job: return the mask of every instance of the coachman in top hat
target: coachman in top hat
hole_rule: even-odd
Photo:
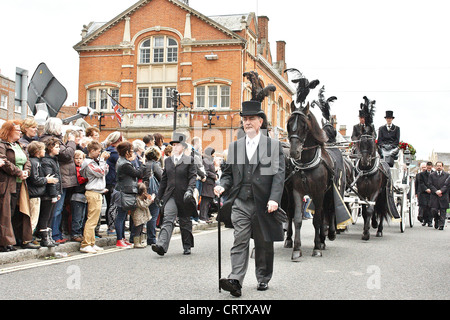
[[[378,146],[380,151],[380,155],[388,162],[391,167],[393,166],[393,162],[396,158],[399,152],[400,132],[400,127],[396,126],[392,122],[395,118],[392,111],[386,111],[386,115],[385,117],[386,121],[386,125],[380,127],[378,133]]]
[[[280,142],[269,137],[262,127],[267,118],[260,104],[270,91],[276,91],[273,85],[263,88],[259,84],[257,72],[243,74],[253,83],[252,100],[243,102],[241,114],[245,136],[230,144],[226,166],[221,177],[220,186],[215,187],[215,194],[219,196],[225,191],[229,191],[229,197],[220,212],[221,219],[226,225],[232,223],[234,230],[234,241],[231,251],[231,272],[227,278],[220,279],[220,287],[234,296],[241,296],[242,284],[248,267],[250,238],[254,238],[255,248],[256,275],[258,284],[257,289],[262,291],[268,289],[268,282],[272,279],[274,256],[273,241],[284,241],[282,225],[280,221],[276,219],[283,192],[285,175],[285,164]]]

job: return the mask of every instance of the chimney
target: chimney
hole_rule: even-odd
[[[284,41],[278,41],[276,42],[277,46],[277,60],[278,62],[282,61],[285,62],[285,52],[286,42]]]
[[[263,48],[262,55],[267,58],[267,56],[269,52],[268,47],[269,47],[268,36],[268,26],[269,18],[266,16],[259,16],[258,19],[258,44],[261,44]]]

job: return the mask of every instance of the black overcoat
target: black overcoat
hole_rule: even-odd
[[[429,175],[428,182],[431,191],[430,202],[430,207],[437,209],[445,209],[449,208],[449,196],[448,192],[450,181],[449,174],[443,171],[439,177],[438,172],[433,172]],[[442,190],[442,196],[440,197],[434,193],[438,190]]]
[[[215,197],[214,190],[215,185],[216,187],[216,180],[217,174],[215,171],[215,169],[213,157],[208,156],[204,156],[203,160],[203,164],[206,174],[206,179],[204,183],[203,181],[202,187],[201,196],[213,198]]]
[[[428,185],[428,179],[430,174],[428,171],[424,171],[417,174],[417,188],[418,202],[419,206],[429,206],[430,204],[430,194],[426,192],[427,188],[431,190]]]
[[[189,188],[192,192],[196,185],[197,169],[193,161],[193,157],[184,155],[183,154],[179,162],[176,166],[173,161],[173,157],[166,158],[164,164],[164,168],[157,197],[162,200],[164,205],[172,197],[174,198],[178,209],[178,217],[188,217],[197,215],[196,208],[193,207],[184,203],[184,195]]]
[[[264,236],[265,241],[284,241],[284,235],[282,224],[275,219],[273,214],[267,214],[267,204],[269,200],[276,201],[281,207],[281,200],[284,188],[285,170],[285,163],[283,151],[280,142],[261,134],[261,136],[257,150],[257,162],[253,169],[253,174],[251,180],[256,211],[256,219]],[[230,144],[228,151],[227,163],[221,177],[220,184],[225,190],[225,192],[230,191],[228,200],[224,204],[220,212],[221,221],[225,221],[225,225],[231,226],[231,208],[241,188],[244,171],[246,153],[245,138],[244,137]]]

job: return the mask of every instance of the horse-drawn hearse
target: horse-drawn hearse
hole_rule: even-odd
[[[385,152],[378,149],[372,123],[375,110],[375,102],[364,97],[365,101],[360,107],[365,110],[367,117],[366,121],[367,125],[357,141],[353,141],[353,148],[349,153],[348,143],[336,143],[336,133],[332,123],[329,103],[337,99],[336,97],[324,98],[324,87],[320,90],[318,101],[305,103],[307,94],[319,84],[319,80],[308,81],[298,69],[289,69],[284,72],[294,72],[297,77],[291,81],[297,85],[297,95],[291,106],[291,115],[287,121],[288,143],[285,149],[286,171],[285,191],[281,205],[288,215],[287,229],[285,247],[293,249],[292,260],[298,261],[302,254],[301,249],[300,233],[303,217],[303,200],[306,195],[312,199],[314,206],[313,224],[315,232],[313,256],[322,256],[322,251],[325,247],[325,239],[334,240],[339,229],[345,229],[357,220],[359,215],[364,218],[363,240],[370,240],[370,227],[377,228],[377,238],[383,235],[383,221],[393,219],[400,222],[400,228],[403,233],[407,224],[413,227],[417,209],[415,194],[415,176],[410,173],[411,158],[409,153],[399,149]],[[321,127],[310,109],[318,105],[326,121]]]

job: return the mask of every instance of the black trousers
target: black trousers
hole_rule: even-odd
[[[56,203],[52,203],[51,200],[41,199],[40,213],[39,216],[38,223],[36,227],[36,231],[43,230],[44,230],[48,228],[51,228],[52,224],[53,213],[56,205]]]
[[[433,220],[433,216],[431,212],[431,208],[428,206],[419,206],[419,217],[421,217],[423,222],[431,224]]]
[[[433,215],[435,222],[435,227],[443,227],[445,226],[446,218],[446,209],[434,208],[432,208],[431,211]]]

